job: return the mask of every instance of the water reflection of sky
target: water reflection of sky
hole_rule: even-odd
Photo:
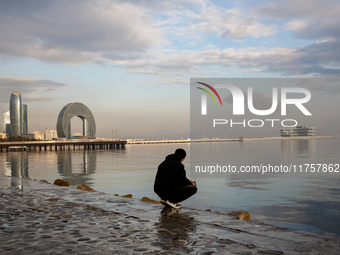
[[[153,190],[153,182],[157,166],[165,157],[179,147],[186,149],[189,156],[184,162],[187,170],[197,164],[213,164],[217,162],[239,166],[266,164],[279,165],[298,164],[339,163],[339,154],[340,140],[290,140],[292,141],[211,143],[195,144],[143,145],[127,146],[126,150],[91,150],[31,152],[8,152],[0,154],[0,173],[13,176],[45,179],[51,182],[58,178],[66,179],[73,187],[84,182],[99,191],[123,195],[131,193],[136,198],[147,196],[154,199],[158,199]],[[244,173],[224,174],[218,178],[212,178],[208,175],[198,176],[190,172],[190,176],[197,181],[199,190],[197,194],[189,200],[182,203],[184,206],[221,211],[227,213],[233,210],[246,209],[252,214],[252,219],[270,221],[286,226],[310,231],[323,233],[322,231],[331,232],[340,235],[340,221],[338,217],[340,213],[340,189],[338,185],[340,177],[340,173],[273,173],[269,174],[253,173]]]
[[[210,189],[204,190],[206,204],[217,210],[245,209],[252,213],[253,219],[267,220],[273,222],[280,222],[280,224],[298,224],[297,228],[315,232],[327,231],[340,235],[338,214],[340,216],[340,191],[338,187],[340,173],[306,172],[289,173],[224,173],[214,178],[206,174],[202,179]],[[297,166],[307,164],[339,164],[339,140],[292,140],[288,141],[258,142],[252,142],[199,145],[193,150],[197,158],[191,157],[191,165],[224,165],[231,164],[239,167],[243,165],[285,165],[296,164]],[[203,153],[209,154],[209,159],[202,157]],[[210,190],[214,190],[214,198],[209,195]],[[214,203],[209,203],[211,198]],[[196,173],[195,177],[200,178]]]

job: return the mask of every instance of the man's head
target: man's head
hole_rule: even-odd
[[[178,148],[175,152],[175,155],[182,161],[185,159],[186,155],[186,153],[184,149],[179,148],[179,150]]]

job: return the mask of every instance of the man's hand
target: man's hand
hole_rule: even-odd
[[[195,182],[191,180],[189,181],[193,184],[191,185],[197,186],[196,182]]]

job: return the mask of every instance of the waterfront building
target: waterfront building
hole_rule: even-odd
[[[1,130],[7,134],[7,138],[8,137],[12,136],[10,134],[10,112],[8,111],[4,113],[3,116],[3,130]]]
[[[44,134],[43,134],[39,131],[34,131],[34,139],[39,140],[44,140]]]
[[[23,134],[25,135],[21,135],[24,137],[30,139],[34,139],[35,135],[33,134]]]
[[[93,114],[87,106],[83,104],[78,102],[73,102],[75,103],[70,103],[63,107],[59,114],[57,121],[57,132],[59,138],[65,138],[69,139],[72,138],[71,129],[71,119],[76,116],[80,118],[83,122],[83,136],[89,137],[91,138],[95,138],[96,128],[95,120]]]
[[[23,131],[22,131],[23,133],[21,134],[28,134],[28,125],[27,110],[27,106],[28,105],[24,104],[22,106],[22,119]]]
[[[47,128],[45,132],[45,140],[53,140],[53,138],[58,138],[57,133],[57,131],[52,129],[53,128]]]
[[[280,129],[280,133],[282,137],[286,137],[301,136],[314,136],[315,132],[315,127],[309,127],[305,125],[303,126],[297,126],[293,128],[288,128]]]
[[[18,92],[12,92],[10,98],[10,131],[12,136],[21,136],[22,134],[23,127],[22,126],[22,109],[21,94]]]
[[[10,101],[9,122],[9,132],[6,131],[8,135],[8,137],[12,135],[15,136],[21,136],[24,134],[28,134],[28,124],[27,109],[27,105],[23,105],[21,99],[21,94],[18,92],[12,92],[10,97]],[[4,114],[4,118],[5,120],[5,116]]]

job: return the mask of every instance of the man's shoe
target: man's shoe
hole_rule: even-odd
[[[165,200],[160,200],[160,203],[167,207],[172,208],[171,206],[167,204]]]
[[[176,203],[173,203],[168,200],[166,200],[164,204],[167,206],[169,206],[175,209],[180,209],[182,206]]]

